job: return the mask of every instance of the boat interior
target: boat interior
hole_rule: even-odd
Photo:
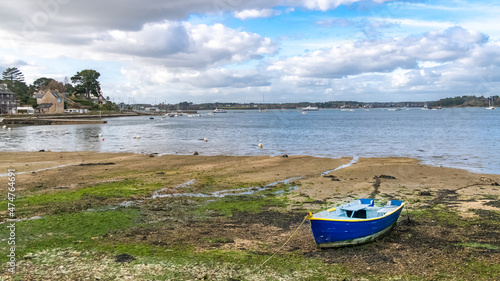
[[[312,218],[325,219],[357,220],[362,219],[372,219],[382,217],[388,213],[394,211],[402,205],[404,201],[393,200],[389,201],[386,205],[382,207],[378,207],[374,205],[374,199],[359,199],[338,207],[329,209],[312,215]]]

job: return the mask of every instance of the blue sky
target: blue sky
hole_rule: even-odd
[[[267,102],[315,102],[335,100],[380,101],[425,101],[460,95],[498,95],[500,88],[500,31],[497,27],[500,13],[500,1],[425,1],[301,0],[215,0],[125,1],[97,0],[82,1],[70,0],[44,0],[40,1],[18,0],[0,4],[0,39],[0,70],[14,66],[22,70],[29,84],[39,77],[49,77],[61,81],[84,69],[94,69],[100,72],[103,93],[117,102],[130,100],[143,103],[163,102],[176,103],[183,101],[200,102],[261,102],[264,95]]]

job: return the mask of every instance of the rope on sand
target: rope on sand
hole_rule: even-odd
[[[304,223],[309,217],[309,215],[307,216],[305,216],[302,222],[297,228],[283,245],[270,256],[272,257],[270,257],[255,269],[256,272],[259,269],[276,255],[292,238],[297,232]]]

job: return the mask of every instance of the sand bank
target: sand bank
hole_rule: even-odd
[[[25,280],[52,280],[96,278],[142,280],[156,276],[157,280],[202,279],[225,280],[307,280],[315,279],[352,280],[370,279],[377,280],[433,280],[437,279],[492,280],[499,275],[500,245],[498,240],[500,219],[500,175],[478,174],[456,169],[423,165],[414,158],[348,158],[334,159],[305,156],[281,157],[252,156],[248,157],[216,156],[145,155],[121,153],[69,152],[0,152],[0,181],[7,182],[7,169],[16,169],[16,211],[20,219],[37,217],[42,219],[18,222],[19,239],[20,271]],[[405,200],[407,204],[396,228],[378,241],[360,247],[318,251],[306,224],[266,267],[258,266],[292,235],[308,212],[322,210],[353,199],[365,197],[375,198],[382,205],[389,199]],[[0,212],[2,222],[8,217],[6,208]],[[7,187],[0,192],[7,199]],[[51,247],[49,241],[58,241]],[[119,258],[128,262],[115,262]]]

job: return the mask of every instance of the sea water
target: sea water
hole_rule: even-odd
[[[408,110],[392,111],[381,109],[342,111],[338,109],[325,109],[302,114],[302,110],[270,110],[266,112],[250,111],[230,111],[213,115],[200,111],[201,117],[165,117],[155,116],[153,120],[148,116],[109,118],[106,124],[36,126],[24,126],[14,127],[10,130],[0,128],[0,151],[84,151],[150,153],[192,155],[195,151],[202,155],[308,155],[322,157],[410,157],[421,159],[426,164],[466,169],[475,172],[500,174],[500,110],[486,110],[482,108],[447,108],[440,110],[422,110],[413,108]],[[258,148],[259,142],[264,147]]]

